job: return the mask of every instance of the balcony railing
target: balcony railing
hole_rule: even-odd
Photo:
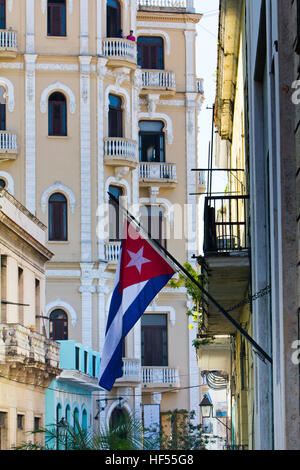
[[[107,242],[105,245],[105,259],[110,263],[117,263],[120,251],[121,243],[119,242]]]
[[[32,331],[30,329],[19,324],[0,324],[0,362],[23,362],[25,358],[29,359],[32,362],[37,362],[47,364],[52,367],[59,367],[59,345],[40,334]]]
[[[175,74],[176,73],[164,70],[142,70],[141,77],[142,75],[142,86],[149,88],[156,88],[161,89],[159,88],[174,90],[176,89]]]
[[[113,137],[104,139],[104,155],[107,160],[125,160],[129,159],[137,162],[137,142],[129,139]]]
[[[137,359],[122,358],[123,364],[123,376],[116,381],[121,382],[131,382],[129,381],[139,382],[141,379],[141,372],[140,361]]]
[[[225,253],[241,251],[247,251],[249,247],[248,244],[248,222],[247,220],[249,196],[224,196],[216,197],[206,197],[205,201],[204,218],[204,253]]]
[[[5,131],[0,131],[0,154],[13,154],[13,155],[17,154],[18,150],[17,143],[17,136],[14,134],[9,133]]]
[[[103,41],[103,52],[104,56],[115,59],[119,59],[128,60],[132,62],[136,62],[137,58],[137,50],[136,43],[132,41],[126,39],[120,38],[105,38]]]
[[[176,169],[176,164],[172,163],[148,163],[140,162],[139,173],[140,179],[147,180],[170,180],[175,181],[177,180]]]
[[[187,4],[187,0],[137,0],[138,7],[155,7],[168,8],[166,7],[173,8],[186,8]]]
[[[142,383],[152,385],[175,384],[179,384],[179,376],[178,369],[174,368],[166,367],[147,367],[143,366],[142,369]]]
[[[17,32],[12,30],[0,30],[0,52],[3,51],[17,51],[18,44],[17,43]]]

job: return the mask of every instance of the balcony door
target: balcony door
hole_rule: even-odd
[[[164,123],[160,121],[141,121],[139,124],[140,131],[139,134],[139,156],[140,162],[157,162],[157,163],[165,161],[165,142],[163,129],[164,127]]]
[[[119,1],[115,0],[107,0],[107,37],[109,38],[113,37],[114,38],[119,37],[120,32],[121,28],[121,10],[120,6]]]
[[[141,321],[141,360],[142,366],[162,366],[160,367],[168,366],[167,323],[167,315],[163,314],[143,314]]]
[[[137,41],[137,61],[139,66],[143,69],[153,69],[164,70],[164,45],[162,37],[140,36]]]
[[[6,91],[4,87],[0,86],[0,131],[5,131],[6,129],[6,101],[4,97]]]
[[[109,95],[109,112],[108,121],[109,133],[109,137],[123,137],[123,118],[122,103],[122,99],[115,95]]]
[[[146,205],[140,207],[140,217],[141,223],[147,232],[151,234],[151,237],[162,245],[166,248],[166,236],[165,215],[165,211],[163,207],[158,205]]]
[[[1,30],[5,30],[6,28],[6,0],[0,0],[0,28]]]
[[[109,201],[109,240],[113,242],[114,241],[120,241],[122,237],[122,224],[121,215],[119,214],[119,210],[118,206],[114,200],[114,199],[110,198]],[[121,187],[110,185],[109,188],[109,193],[113,195],[117,200],[123,195],[123,191]]]
[[[47,33],[48,36],[55,36],[59,37],[62,36],[66,36],[66,0],[48,0],[48,4]]]

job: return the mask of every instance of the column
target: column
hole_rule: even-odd
[[[104,108],[104,88],[103,86],[105,75],[107,71],[106,67],[107,59],[103,58],[99,58],[97,65],[97,144],[98,166],[98,172],[97,176],[98,186],[98,208],[102,207],[106,200],[104,193],[105,189],[104,172],[104,152],[103,148],[104,142],[103,114]],[[98,234],[101,235],[97,237],[98,255],[99,260],[105,260],[105,242],[102,235]],[[101,224],[101,218],[98,219],[99,224]],[[98,213],[99,217],[102,214]]]
[[[34,214],[36,213],[36,103],[35,64],[37,55],[33,54],[24,54],[25,64],[25,160],[25,181],[26,183],[25,204],[28,210]]]
[[[26,53],[27,53],[31,54],[35,52],[35,43],[34,39],[35,34],[34,30],[35,24],[35,17],[34,13],[35,9],[35,0],[26,0]]]
[[[98,56],[102,55],[102,42],[104,35],[103,27],[103,23],[102,19],[107,17],[106,16],[106,3],[101,0],[97,0],[97,54]]]
[[[92,348],[92,335],[93,327],[92,316],[93,310],[92,299],[92,295],[95,291],[95,286],[93,286],[93,281],[92,268],[91,264],[87,263],[81,263],[81,268],[82,272],[81,277],[81,285],[78,291],[81,293],[82,317],[82,344],[87,347]]]
[[[90,68],[91,56],[79,56],[80,66],[80,135],[81,169],[81,258],[83,262],[91,261],[92,257],[91,234],[91,174],[90,151],[90,140],[91,136],[90,121]]]
[[[80,55],[84,55],[89,53],[89,44],[88,25],[88,8],[89,10],[88,0],[80,0]]]

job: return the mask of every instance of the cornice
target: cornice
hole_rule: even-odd
[[[194,13],[193,14],[183,13],[169,13],[158,11],[139,11],[137,14],[137,22],[142,21],[160,22],[163,21],[174,23],[190,23],[197,24],[201,19],[203,15]]]

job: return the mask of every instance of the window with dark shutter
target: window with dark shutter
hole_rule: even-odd
[[[140,130],[139,137],[139,158],[141,162],[165,162],[165,142],[163,129],[164,127],[164,123],[160,121],[140,121],[139,126]]]
[[[167,323],[167,315],[163,314],[143,314],[141,321],[141,356],[142,366],[168,366]]]
[[[107,0],[107,32],[106,36],[109,38],[110,37],[119,37],[119,36],[121,29],[121,10],[120,6],[119,1],[115,0]]]
[[[64,311],[60,309],[55,309],[57,310],[52,311],[49,318],[50,320],[50,335],[49,335],[52,340],[67,340],[68,338],[68,320],[67,315]]]
[[[66,0],[49,0],[48,5],[47,32],[48,36],[66,36]]]
[[[49,98],[48,115],[48,132],[49,136],[67,136],[67,114],[66,99],[64,95],[60,92],[56,92],[51,94]]]
[[[109,95],[109,114],[108,118],[109,128],[109,137],[123,137],[123,120],[122,101],[120,97],[113,95]]]
[[[67,201],[64,195],[60,193],[55,193],[50,196],[49,201],[49,215],[48,213],[49,239],[51,241],[67,241]]]
[[[163,206],[153,205],[151,206],[141,206],[140,211],[140,216],[141,224],[150,235],[151,233],[151,237],[162,245],[166,248],[166,233],[164,209]]]
[[[122,234],[121,232],[122,228],[122,224],[120,218],[119,210],[118,206],[114,200],[111,197],[109,200],[109,241],[117,241],[121,240]],[[123,191],[121,187],[110,185],[109,188],[109,193],[113,195],[117,200],[123,195]]]
[[[138,52],[137,61],[139,66],[143,69],[157,69],[164,70],[164,45],[162,37],[147,37],[139,36],[137,42],[137,54]]]
[[[6,0],[0,0],[0,29],[6,29]]]
[[[6,101],[4,97],[5,95],[5,91],[6,91],[4,87],[0,87],[0,129],[1,131],[5,131],[6,129]]]

